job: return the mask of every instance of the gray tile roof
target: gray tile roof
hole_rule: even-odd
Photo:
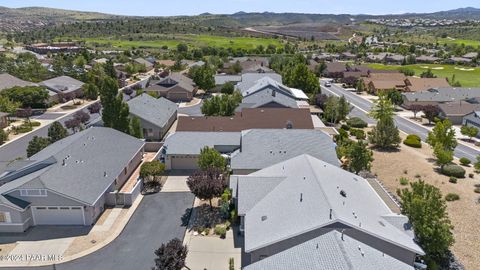
[[[266,77],[270,78],[280,83],[282,83],[282,77],[280,74],[274,73],[246,73],[242,74],[242,80],[237,85],[237,89],[243,93],[245,91],[254,86],[259,79]]]
[[[5,73],[1,74],[0,75],[0,91],[6,89],[11,88],[16,86],[20,87],[31,86],[38,86],[38,84],[22,80],[9,74]]]
[[[241,132],[175,132],[166,138],[164,145],[166,149],[166,153],[169,155],[181,154],[182,155],[199,155],[201,150],[206,146],[210,147],[221,146],[227,146],[240,147],[240,140]]]
[[[240,107],[237,111],[241,108],[256,108],[263,107],[271,103],[277,103],[285,107],[290,108],[298,108],[298,105],[295,99],[282,93],[278,92],[271,88],[265,88],[265,91],[258,91],[243,98]],[[275,94],[272,93],[275,91]]]
[[[407,229],[400,229],[397,222],[391,222],[392,212],[365,179],[309,155],[300,155],[246,176],[238,176],[238,194],[242,194],[242,189],[247,185],[257,185],[257,183],[248,180],[244,182],[243,178],[257,177],[260,182],[262,177],[267,177],[268,181],[273,181],[272,177],[278,177],[279,182],[270,192],[260,199],[245,214],[245,251],[250,252],[270,245],[334,223],[341,223],[355,230],[366,233],[374,238],[378,238],[420,255],[424,254],[423,250],[415,243]],[[340,193],[344,191],[345,197]]]
[[[69,93],[73,91],[75,91],[81,88],[83,88],[82,87],[84,83],[68,76],[61,76],[59,77],[53,78],[42,82],[39,84],[48,88],[48,89],[58,93]]]
[[[380,251],[344,234],[342,241],[341,231],[333,230],[329,232],[310,240],[245,267],[244,270],[262,270],[266,269],[285,270],[314,270],[318,269],[339,270],[414,270],[413,266],[402,262]]]
[[[215,75],[215,84],[218,85],[222,85],[228,82],[236,83],[241,81],[241,75]]]
[[[140,118],[157,126],[161,128],[165,127],[172,115],[176,114],[178,106],[177,104],[166,99],[162,98],[157,99],[145,93],[141,95],[132,99],[127,102],[131,114]]]
[[[308,154],[336,166],[340,165],[335,149],[335,145],[330,137],[321,131],[317,130],[271,129],[254,129],[242,131],[242,142],[241,149],[233,153],[231,159],[231,169],[262,169],[277,163],[284,161],[302,154]]]
[[[139,64],[141,65],[145,65],[146,69],[147,68],[153,67],[153,64],[150,62],[142,58],[136,58],[134,61]]]
[[[402,94],[407,101],[424,101],[443,102],[447,102],[463,100],[480,97],[480,88],[439,88],[435,89],[431,89],[427,91],[424,91],[412,93],[404,93]]]
[[[14,189],[24,187],[43,187],[91,205],[98,199],[123,171],[135,154],[143,148],[144,142],[135,138],[110,128],[90,128],[70,136],[51,145],[30,158],[37,161],[54,160],[55,163],[26,175],[20,175],[20,177],[9,182],[0,187],[0,194],[5,195]]]

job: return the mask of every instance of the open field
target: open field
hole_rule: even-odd
[[[384,70],[393,70],[398,69],[402,67],[407,67],[415,71],[415,76],[420,76],[421,73],[429,68],[433,70],[432,71],[436,76],[441,77],[451,78],[454,73],[457,79],[461,83],[463,87],[480,87],[480,68],[474,68],[459,66],[450,65],[428,64],[419,64],[402,66],[394,65],[372,64],[368,64],[368,66],[375,69]]]
[[[170,48],[176,47],[180,43],[184,43],[192,47],[204,47],[208,46],[215,47],[219,47],[237,49],[253,49],[261,45],[265,47],[271,44],[278,47],[282,45],[281,41],[276,39],[244,37],[228,37],[204,35],[178,35],[174,36],[167,36],[163,39],[143,41],[133,41],[116,39],[100,38],[88,38],[80,39],[81,41],[85,41],[87,45],[93,46],[95,43],[101,46],[124,49],[133,47],[152,48],[160,48],[167,45]]]
[[[475,40],[457,39],[451,39],[445,38],[447,39],[440,39],[437,41],[441,44],[455,44],[459,45],[463,44],[466,46],[478,47],[480,46],[480,42],[479,40]]]
[[[460,195],[461,200],[447,203],[447,208],[452,223],[455,227],[453,232],[456,241],[452,249],[454,253],[465,267],[465,269],[480,269],[480,235],[476,228],[480,221],[480,216],[477,214],[480,206],[477,202],[479,194],[474,193],[474,185],[480,183],[480,176],[475,174],[474,179],[468,178],[468,173],[473,173],[473,167],[465,167],[467,174],[467,178],[463,179],[459,179],[457,184],[449,183],[449,178],[440,174],[435,171],[436,165],[434,164],[432,152],[429,146],[423,144],[422,149],[417,149],[411,148],[402,144],[400,151],[394,152],[384,152],[374,151],[374,160],[372,166],[372,172],[376,173],[381,181],[390,192],[395,193],[397,189],[407,187],[400,184],[398,179],[401,177],[406,177],[411,181],[415,181],[419,177],[428,183],[437,187],[441,190],[443,195],[450,193],[455,193]]]

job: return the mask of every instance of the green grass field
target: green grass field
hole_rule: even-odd
[[[93,45],[96,43],[102,46],[108,47],[125,49],[134,47],[151,48],[160,48],[167,45],[170,48],[174,48],[180,43],[184,43],[192,47],[203,47],[207,46],[240,49],[253,49],[260,45],[266,47],[271,44],[278,47],[282,45],[281,41],[276,39],[257,38],[247,37],[228,37],[204,35],[180,35],[176,36],[165,36],[165,39],[154,40],[150,41],[140,41],[118,40],[103,38],[90,38],[78,39],[84,41],[89,45]]]
[[[479,40],[475,40],[457,39],[439,39],[439,43],[442,44],[455,44],[459,45],[463,44],[466,46],[478,47],[480,46],[480,42]]]
[[[425,64],[421,64],[402,66],[389,65],[377,64],[368,64],[368,66],[375,69],[384,70],[397,70],[402,67],[407,67],[415,71],[415,75],[419,76],[423,72],[430,68],[435,75],[439,77],[451,78],[453,74],[455,74],[456,80],[460,82],[463,87],[480,87],[480,68],[474,68],[458,66],[450,65]],[[467,70],[460,70],[462,69],[469,69]]]

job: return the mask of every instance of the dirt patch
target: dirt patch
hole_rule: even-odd
[[[0,247],[0,256],[5,256],[9,254],[17,245],[17,243],[11,243],[7,244],[1,244]]]
[[[374,151],[374,161],[372,165],[372,172],[378,175],[379,180],[383,182],[386,188],[394,194],[398,188],[405,188],[399,182],[399,177],[406,177],[413,181],[420,177],[428,183],[434,185],[440,189],[445,196],[448,193],[455,193],[460,195],[461,200],[453,202],[447,202],[449,216],[454,226],[454,234],[456,242],[452,249],[454,253],[467,269],[480,269],[480,234],[476,228],[480,221],[480,216],[478,213],[480,206],[477,202],[479,198],[479,194],[474,193],[474,185],[480,183],[480,176],[476,174],[473,179],[468,178],[468,174],[474,171],[472,167],[465,167],[467,178],[463,179],[459,179],[457,184],[448,183],[449,178],[436,172],[436,167],[430,147],[424,144],[421,149],[416,149],[403,145],[398,152],[382,152]]]

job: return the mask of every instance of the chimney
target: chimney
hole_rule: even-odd
[[[303,200],[303,193],[301,193],[300,196],[300,202],[304,201]]]

